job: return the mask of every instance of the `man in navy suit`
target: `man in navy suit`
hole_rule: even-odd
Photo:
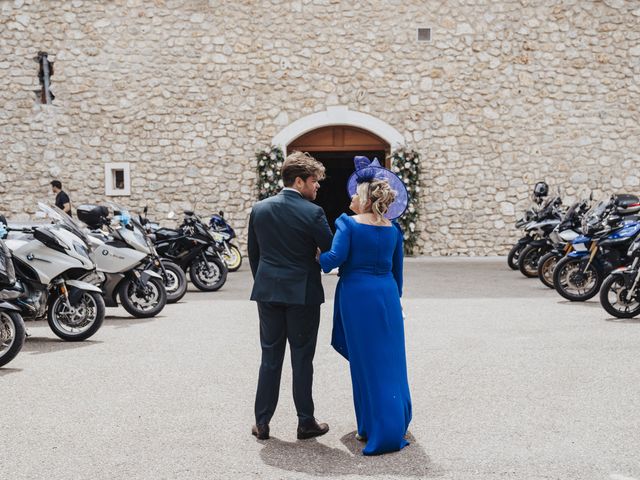
[[[316,260],[316,250],[326,251],[331,248],[332,235],[323,209],[313,203],[325,171],[324,166],[306,153],[295,152],[287,157],[282,167],[283,190],[278,194],[255,204],[250,215],[248,241],[248,254],[254,282],[251,299],[257,302],[260,321],[260,336],[262,355],[255,405],[256,424],[252,428],[252,434],[263,440],[269,438],[269,423],[277,406],[283,360],[287,341],[290,347],[293,376],[293,396],[298,418],[297,438],[304,439],[325,434],[330,429],[326,423],[318,423],[314,416],[314,405],[312,397],[313,366],[320,316],[320,305],[325,301],[319,266]]]

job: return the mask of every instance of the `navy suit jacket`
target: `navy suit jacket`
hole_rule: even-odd
[[[305,199],[295,191],[282,190],[279,194],[256,203],[252,210],[249,222],[248,245],[249,261],[254,279],[251,300],[296,305],[309,305],[324,303],[324,293],[321,281],[320,267],[315,259],[317,247],[324,251],[331,249],[332,235],[325,214],[322,208]]]

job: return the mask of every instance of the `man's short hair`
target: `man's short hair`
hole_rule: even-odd
[[[62,189],[62,183],[58,180],[54,180],[50,182],[51,186],[60,189]]]
[[[323,164],[316,160],[306,152],[295,151],[288,155],[282,166],[281,173],[284,186],[288,187],[292,186],[298,176],[305,182],[309,177],[314,176],[319,180],[325,179],[325,168]]]

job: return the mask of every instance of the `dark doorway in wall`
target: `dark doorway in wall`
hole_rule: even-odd
[[[385,161],[390,149],[389,144],[379,137],[369,131],[356,127],[341,125],[334,125],[316,129],[306,133],[296,139],[287,146],[287,151],[292,152],[297,150],[309,153],[326,166],[326,178],[323,182],[315,202],[324,208],[331,228],[335,229],[335,220],[343,213],[349,213],[350,199],[346,190],[347,180],[354,170],[353,159],[355,155],[364,155],[371,159],[377,157],[381,164],[386,166]]]
[[[376,151],[348,152],[315,152],[311,153],[317,160],[323,163],[326,169],[326,178],[322,183],[315,202],[325,210],[330,227],[335,231],[335,220],[343,213],[351,214],[349,209],[350,199],[346,188],[347,182],[350,176],[354,171],[353,159],[355,155],[363,155],[372,160],[376,156],[383,165],[385,154],[385,150],[378,150]]]

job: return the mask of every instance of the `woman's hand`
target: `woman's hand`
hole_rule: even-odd
[[[319,259],[321,252],[320,248],[317,248],[316,254],[315,258],[318,263],[319,263]]]

